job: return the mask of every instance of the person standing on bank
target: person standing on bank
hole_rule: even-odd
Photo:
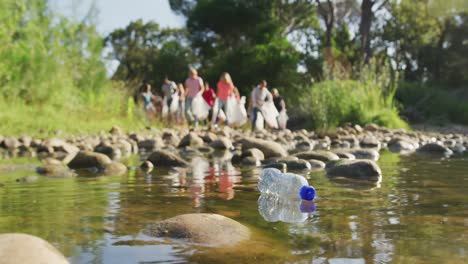
[[[203,91],[202,96],[207,104],[208,104],[210,108],[207,120],[207,124],[211,126],[211,122],[213,113],[213,107],[215,102],[216,96],[216,95],[213,89],[210,87],[208,82],[206,82],[204,83],[205,87]]]
[[[272,91],[273,102],[276,108],[279,113],[286,109],[286,107],[284,99],[280,96],[279,92],[275,87]]]
[[[252,119],[252,131],[255,131],[255,126],[257,119],[259,113],[261,113],[261,109],[265,102],[267,101],[271,101],[272,97],[271,93],[267,90],[267,84],[266,80],[262,80],[258,86],[252,91],[251,96],[249,107],[251,109]]]
[[[195,127],[198,127],[198,120],[196,116],[194,116],[191,109],[193,100],[198,93],[203,90],[204,85],[203,84],[203,80],[202,78],[198,76],[198,71],[192,68],[189,72],[189,77],[186,79],[185,84],[185,109],[187,117],[189,121],[193,122]]]
[[[225,114],[227,111],[227,103],[228,99],[231,95],[233,93],[234,85],[232,81],[231,76],[226,72],[225,72],[221,74],[219,82],[217,84],[218,109],[216,115],[215,125],[217,126],[218,124],[220,111],[223,110]],[[225,124],[228,124],[228,121],[226,117]]]
[[[181,83],[179,83],[177,87],[178,99],[178,108],[176,114],[177,123],[180,124],[182,124],[185,120],[185,92],[184,85]]]
[[[177,87],[176,83],[168,79],[167,75],[164,80],[164,82],[161,88],[163,96],[164,96],[168,111],[168,114],[169,120],[172,120],[173,113],[171,113],[171,108],[172,102],[177,91]]]

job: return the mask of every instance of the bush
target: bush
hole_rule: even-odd
[[[348,122],[360,124],[373,123],[392,128],[406,128],[407,124],[398,116],[398,110],[393,101],[393,92],[389,92],[385,95],[382,88],[377,85],[373,82],[367,81],[343,80],[336,80],[332,81],[326,81],[315,84],[307,88],[302,89],[302,93],[299,99],[299,107],[298,111],[301,116],[307,120],[307,126],[313,128],[327,129],[336,127]]]
[[[443,123],[450,122],[468,125],[468,90],[462,88],[460,89],[447,89],[440,87],[425,84],[405,82],[401,82],[395,98],[406,108],[418,111],[423,115],[424,121]]]

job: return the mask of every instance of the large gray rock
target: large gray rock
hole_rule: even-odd
[[[0,264],[70,264],[67,260],[53,245],[42,239],[31,235],[15,233],[0,234]]]
[[[204,144],[204,143],[203,139],[193,132],[190,132],[182,138],[178,146],[178,148],[181,148],[189,146],[196,147],[203,146]]]
[[[370,160],[340,160],[328,168],[327,169],[327,175],[337,177],[347,177],[355,179],[368,180],[378,180],[382,173],[380,168],[374,161]]]
[[[418,145],[417,142],[414,142],[408,139],[400,138],[394,138],[388,142],[387,145],[388,149],[392,152],[397,153],[402,153],[402,154],[414,152]]]
[[[2,145],[5,148],[9,150],[13,150],[19,147],[21,144],[18,139],[14,138],[4,138]]]
[[[270,141],[248,137],[242,139],[241,142],[243,149],[247,149],[256,148],[262,151],[264,154],[266,158],[275,157],[284,157],[288,155],[287,151],[279,144],[273,141]]]
[[[213,214],[184,214],[151,224],[144,229],[143,233],[150,236],[157,237],[167,237],[175,239],[181,239],[191,243],[196,243],[214,246],[229,246],[234,245],[242,241],[249,239],[250,235],[250,230],[245,226],[236,221],[221,215]]]
[[[288,158],[284,158],[277,161],[280,163],[285,163],[289,171],[290,170],[297,170],[295,171],[309,170],[311,169],[311,165],[308,161],[301,159],[296,159],[298,158],[292,159]]]
[[[124,164],[117,162],[111,162],[113,163],[106,164],[103,171],[104,175],[113,176],[121,176],[127,173],[128,169],[127,168]]]
[[[295,156],[299,158],[299,159],[310,160],[314,159],[315,160],[319,160],[325,162],[325,163],[328,162],[335,160],[339,160],[339,156],[329,151],[309,151],[307,152],[301,152],[294,155]]]
[[[436,143],[428,143],[417,149],[417,152],[421,154],[438,155],[448,156],[453,154],[453,151],[446,147],[438,144]]]
[[[311,170],[312,170],[316,171],[325,169],[326,165],[323,161],[312,159],[310,160],[308,160],[308,161],[311,166]]]
[[[68,164],[69,167],[73,169],[92,168],[97,168],[101,169],[105,167],[105,165],[111,163],[111,159],[107,156],[103,154],[99,153],[83,151],[81,151],[77,153],[77,154]]]
[[[154,151],[152,150],[158,149],[164,146],[164,143],[162,139],[158,137],[155,138],[147,139],[136,142],[139,149],[143,149],[149,152],[150,151]]]
[[[372,136],[366,136],[361,140],[360,145],[363,148],[368,148],[379,149],[381,148],[381,144],[379,140],[376,137]]]
[[[212,149],[222,150],[229,149],[233,148],[233,145],[231,140],[225,137],[219,137],[219,138],[209,143],[210,147],[214,148]]]
[[[148,160],[156,166],[159,167],[187,167],[188,163],[184,160],[176,155],[176,154],[163,150],[159,150],[152,153],[151,153],[147,159]]]
[[[242,158],[249,157],[253,157],[257,159],[258,160],[262,161],[266,158],[265,157],[264,153],[260,150],[256,148],[251,148],[243,151],[241,156]]]
[[[356,159],[367,159],[377,161],[380,157],[379,153],[377,150],[371,149],[353,149],[349,151],[351,152],[350,153],[355,156]]]

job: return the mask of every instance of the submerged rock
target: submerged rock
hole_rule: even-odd
[[[113,163],[106,164],[103,171],[104,175],[113,176],[121,176],[127,173],[128,172],[128,168],[123,164],[119,162],[111,162]]]
[[[337,162],[328,168],[327,169],[327,175],[337,177],[337,176],[353,178],[353,179],[370,180],[378,180],[382,173],[380,168],[374,161],[370,160],[342,160]]]
[[[379,153],[377,150],[371,149],[355,149],[357,150],[352,150],[350,151],[352,155],[354,155],[356,159],[367,159],[377,161],[380,157]]]
[[[67,260],[53,245],[42,239],[31,235],[15,233],[0,234],[0,263],[5,264],[46,264],[70,264]]]
[[[108,164],[112,162],[110,158],[104,154],[100,153],[84,151],[80,151],[68,164],[69,167],[73,169],[95,168],[102,169],[104,168],[106,164]]]
[[[229,246],[234,245],[244,240],[250,239],[250,230],[245,226],[236,221],[221,215],[213,214],[184,214],[151,224],[144,229],[143,233],[150,236],[157,237],[167,237],[175,239],[181,239],[191,243],[196,243],[214,246]]]
[[[452,150],[444,146],[440,145],[436,143],[428,143],[417,149],[417,152],[421,154],[438,155],[449,156],[453,154]]]
[[[160,167],[187,167],[188,163],[184,160],[176,155],[176,154],[163,150],[159,150],[150,154],[148,158],[146,159],[149,161],[154,165]]]
[[[75,177],[76,173],[72,170],[64,165],[43,165],[45,166],[38,167],[36,168],[36,172],[42,175],[53,178],[64,178]]]

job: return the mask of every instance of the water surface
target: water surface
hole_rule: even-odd
[[[38,162],[34,159],[9,159],[0,161],[0,233],[13,232],[29,233],[50,241],[74,263],[182,263],[186,262],[209,263],[215,262],[232,263],[283,263],[287,262],[320,263],[466,263],[468,256],[468,156],[456,156],[449,159],[438,159],[416,156],[402,156],[383,152],[379,163],[383,172],[382,182],[375,184],[358,183],[342,180],[331,180],[322,173],[305,174],[318,193],[315,211],[303,222],[269,222],[260,214],[257,202],[260,194],[255,190],[259,169],[234,167],[221,157],[205,159],[194,158],[190,171],[157,170],[148,175],[134,168],[124,177],[94,177],[82,173],[80,177],[64,179],[54,179],[43,177],[32,183],[15,182],[18,178],[35,174],[34,169]],[[217,248],[186,244],[176,241],[147,237],[140,232],[148,223],[186,213],[215,213],[227,216],[248,226],[252,231],[252,239],[235,247]],[[138,158],[125,161],[130,166],[139,164]]]

